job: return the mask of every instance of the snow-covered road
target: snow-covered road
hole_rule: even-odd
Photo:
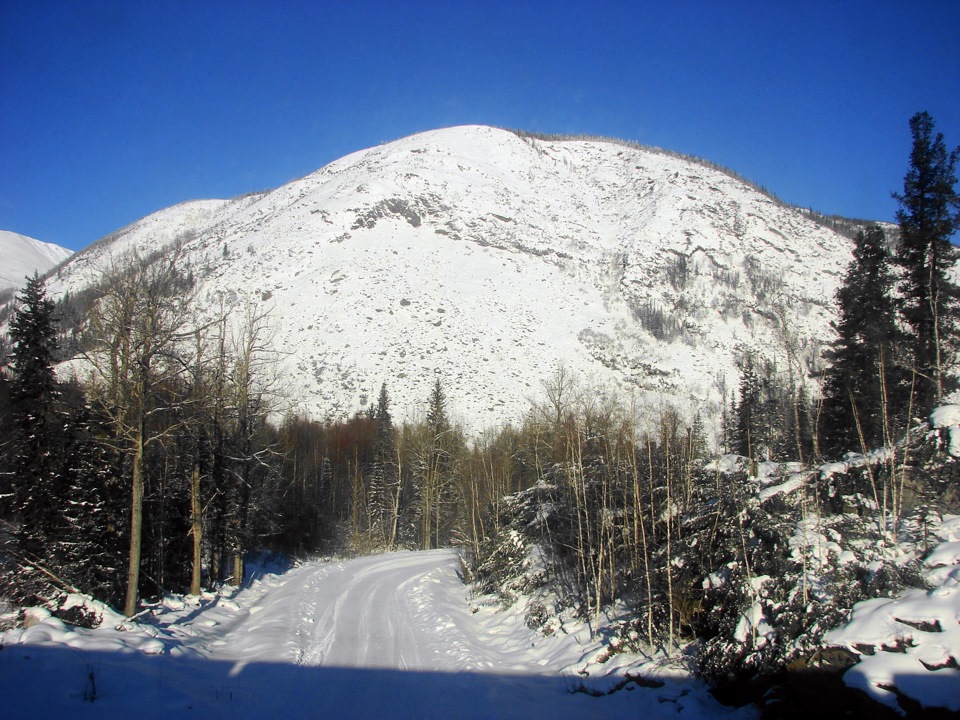
[[[643,673],[660,675],[661,688],[631,686],[604,698],[573,692],[581,683],[581,670],[592,660],[591,674],[615,672],[622,655],[600,666],[595,664],[599,647],[585,626],[568,627],[547,638],[525,626],[523,606],[506,610],[474,600],[458,575],[461,560],[453,550],[383,554],[337,562],[309,562],[282,574],[262,574],[242,590],[206,595],[201,599],[168,597],[131,625],[114,616],[92,631],[66,627],[54,618],[0,637],[8,645],[0,655],[0,691],[6,699],[4,717],[110,717],[167,718],[184,714],[205,718],[445,718],[596,718],[623,715],[653,718],[751,716],[719,706],[702,684],[668,668],[645,667]]]
[[[463,632],[467,610],[468,591],[458,578],[459,557],[455,552],[443,550],[423,553],[394,553],[331,563],[309,563],[276,578],[277,586],[262,588],[265,592],[248,607],[240,620],[209,635],[218,639],[205,645],[210,658],[240,661],[284,661],[311,666],[451,671],[477,668],[476,661],[470,662],[471,649],[490,666],[502,658],[489,658],[489,648],[471,647],[478,639]]]
[[[571,661],[570,645],[586,642],[586,637],[571,636],[568,640],[544,638],[524,625],[521,613],[502,613],[487,605],[470,604],[470,589],[460,581],[460,557],[455,551],[439,550],[424,552],[404,552],[357,558],[348,561],[306,564],[283,575],[269,577],[264,584],[239,596],[239,619],[213,627],[205,639],[197,637],[190,645],[203,648],[208,657],[237,662],[280,661],[312,666],[448,672],[471,671],[558,676]]]
[[[457,578],[451,567],[458,560],[453,554],[412,554],[362,558],[346,566],[338,566],[335,571],[316,574],[307,593],[300,639],[302,651],[300,662],[309,665],[360,667],[384,667],[403,670],[442,670],[457,669],[449,659],[438,652],[437,633],[440,627],[423,612],[427,605],[423,591],[432,584],[442,584],[446,592],[433,607],[445,614],[454,603],[465,606],[463,586],[450,588],[449,581]]]
[[[437,665],[431,651],[431,630],[417,613],[419,600],[416,592],[426,578],[438,572],[438,556],[410,554],[401,556],[380,556],[359,560],[346,567],[338,566],[336,572],[316,573],[308,580],[301,604],[302,610],[298,632],[301,652],[299,659],[300,664],[354,667],[385,667],[403,670],[448,669]]]

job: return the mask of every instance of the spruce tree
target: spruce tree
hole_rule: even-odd
[[[35,274],[19,294],[17,309],[11,321],[9,331],[12,343],[12,367],[11,400],[15,448],[12,460],[15,508],[20,520],[19,543],[22,551],[37,557],[45,557],[49,546],[57,536],[61,527],[59,503],[62,499],[61,477],[58,466],[59,454],[55,448],[61,436],[57,405],[60,392],[54,371],[54,355],[56,348],[56,331],[53,315],[54,303],[47,298],[43,280]]]
[[[396,444],[393,425],[389,407],[390,403],[386,382],[382,382],[377,404],[373,411],[373,418],[376,424],[376,433],[373,462],[370,470],[369,493],[370,524],[372,530],[384,530],[387,518],[387,493],[391,490],[396,490],[397,474],[394,461],[396,450]]]
[[[426,420],[432,443],[431,463],[435,470],[435,474],[442,476],[447,474],[450,464],[451,428],[446,409],[446,397],[439,376],[435,381],[429,400]]]
[[[443,509],[453,503],[455,465],[455,456],[462,448],[462,438],[452,425],[447,414],[447,398],[439,377],[435,381],[427,402],[427,408],[421,444],[418,453],[417,488],[421,539],[424,549],[441,546],[447,539],[447,520]]]
[[[124,561],[124,509],[126,502],[117,480],[117,457],[97,438],[107,432],[96,421],[80,390],[76,389],[76,400],[71,404],[75,408],[65,428],[63,447],[64,474],[66,479],[62,507],[64,530],[62,537],[54,548],[65,578],[82,591],[110,603],[118,603],[123,599],[122,572]]]
[[[13,448],[9,442],[0,440],[0,519],[9,519],[15,510],[14,493],[11,470]],[[0,437],[7,438],[11,437],[12,433],[10,414],[10,388],[11,382],[8,376],[8,368],[4,367],[4,359],[0,356]]]
[[[755,459],[761,444],[760,439],[762,432],[762,391],[760,379],[757,375],[752,354],[748,352],[743,361],[739,390],[739,400],[734,409],[734,417],[736,426],[733,449],[736,453],[750,458]]]
[[[832,362],[825,384],[822,429],[825,449],[836,452],[861,448],[861,440],[870,449],[890,442],[892,429],[902,421],[906,410],[904,375],[898,359],[901,338],[897,323],[897,313],[892,294],[896,279],[890,266],[885,235],[880,227],[874,226],[857,235],[852,260],[836,296],[838,310],[837,337],[830,354]]]
[[[427,422],[429,427],[435,438],[437,438],[445,432],[449,431],[450,427],[446,412],[446,397],[439,377],[437,377],[428,403]]]
[[[955,319],[960,306],[960,289],[948,274],[960,257],[960,252],[951,242],[951,237],[960,226],[960,198],[956,190],[956,166],[960,153],[960,147],[948,152],[941,133],[934,134],[934,121],[928,113],[922,111],[910,119],[913,141],[909,169],[904,179],[904,193],[894,195],[900,206],[897,215],[901,235],[896,260],[902,269],[901,293],[903,297],[901,315],[910,332],[909,340],[913,353],[913,365],[917,375],[917,392],[915,405],[920,413],[928,411],[956,386],[956,381],[945,372],[956,353],[960,332]]]

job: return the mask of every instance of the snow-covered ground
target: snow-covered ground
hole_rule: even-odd
[[[750,717],[753,712],[722,707],[680,664],[623,654],[599,664],[603,651],[585,625],[566,623],[562,631],[545,638],[525,625],[523,604],[504,610],[471,594],[458,575],[459,557],[454,551],[387,554],[337,562],[309,562],[283,574],[262,574],[245,588],[194,598],[168,597],[130,622],[106,610],[100,629],[71,628],[42,611],[32,612],[36,625],[0,634],[0,691],[4,718],[100,717],[156,719],[187,715],[206,718],[459,718]],[[645,677],[611,694],[598,696],[576,691],[585,687],[600,695],[633,675]]]
[[[848,624],[827,634],[824,641],[834,646],[842,646],[861,655],[861,661],[848,670],[844,677],[847,684],[860,689],[879,701],[898,709],[898,693],[927,707],[947,708],[960,713],[960,571],[960,516],[945,519],[936,532],[944,541],[934,548],[924,561],[924,575],[930,589],[909,589],[896,598],[878,598],[858,603]]]

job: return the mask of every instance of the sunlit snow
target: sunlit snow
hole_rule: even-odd
[[[0,683],[4,717],[29,718],[67,717],[162,718],[189,716],[208,718],[481,718],[750,717],[751,711],[724,708],[711,697],[703,683],[691,679],[682,662],[668,662],[661,656],[617,655],[601,664],[602,647],[585,623],[570,622],[548,638],[526,627],[523,604],[503,611],[490,599],[474,598],[458,576],[459,556],[453,551],[391,553],[345,561],[309,562],[282,574],[261,574],[245,588],[195,597],[169,597],[149,607],[133,623],[101,607],[103,626],[95,630],[72,628],[41,610],[31,610],[33,626],[0,634]],[[577,691],[583,687],[602,694],[628,680],[630,675],[642,675],[660,687],[643,687],[628,682],[619,692],[599,697]]]
[[[79,254],[50,285],[53,297],[87,286],[133,248],[145,255],[183,236],[203,315],[240,311],[250,301],[271,312],[271,336],[286,407],[320,417],[348,415],[373,403],[381,382],[387,381],[398,417],[414,417],[422,410],[435,376],[442,380],[454,415],[474,432],[520,418],[561,365],[588,386],[630,394],[659,408],[665,401],[713,419],[736,384],[736,360],[745,347],[777,354],[787,336],[822,339],[831,336],[832,297],[851,254],[849,241],[723,172],[675,156],[610,142],[535,140],[490,127],[467,126],[427,132],[353,154],[275,190],[234,199],[189,202],[153,214]]]
[[[26,277],[32,276],[35,272],[42,275],[71,256],[71,251],[53,244],[8,231],[0,230],[0,291],[10,288],[18,288],[24,285]]]

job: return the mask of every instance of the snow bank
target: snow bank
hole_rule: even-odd
[[[879,448],[864,455],[859,453],[846,453],[842,461],[821,464],[818,469],[822,480],[828,480],[835,474],[843,474],[853,469],[891,461],[894,457],[894,451],[889,448]]]
[[[777,485],[761,489],[759,493],[759,499],[763,501],[780,494],[788,494],[803,486],[804,482],[804,475],[798,473],[788,477],[786,481]]]
[[[960,405],[945,405],[937,408],[930,414],[930,426],[936,429],[944,427],[956,426],[960,425]]]
[[[732,474],[745,471],[750,465],[750,459],[743,456],[732,454],[726,454],[709,463],[705,466],[705,470],[711,472],[716,472],[722,474]]]
[[[896,598],[875,598],[855,605],[850,623],[827,633],[825,643],[844,647],[860,655],[862,660],[848,670],[844,678],[848,685],[862,690],[879,701],[898,709],[897,692],[910,697],[926,708],[945,708],[960,713],[960,538],[960,518],[947,518],[940,529],[940,535],[947,540],[934,549],[925,560],[925,577],[931,590],[911,589]]]
[[[948,453],[953,457],[960,457],[960,405],[945,405],[937,408],[930,414],[930,423],[932,428],[937,429],[948,429],[949,437]]]

